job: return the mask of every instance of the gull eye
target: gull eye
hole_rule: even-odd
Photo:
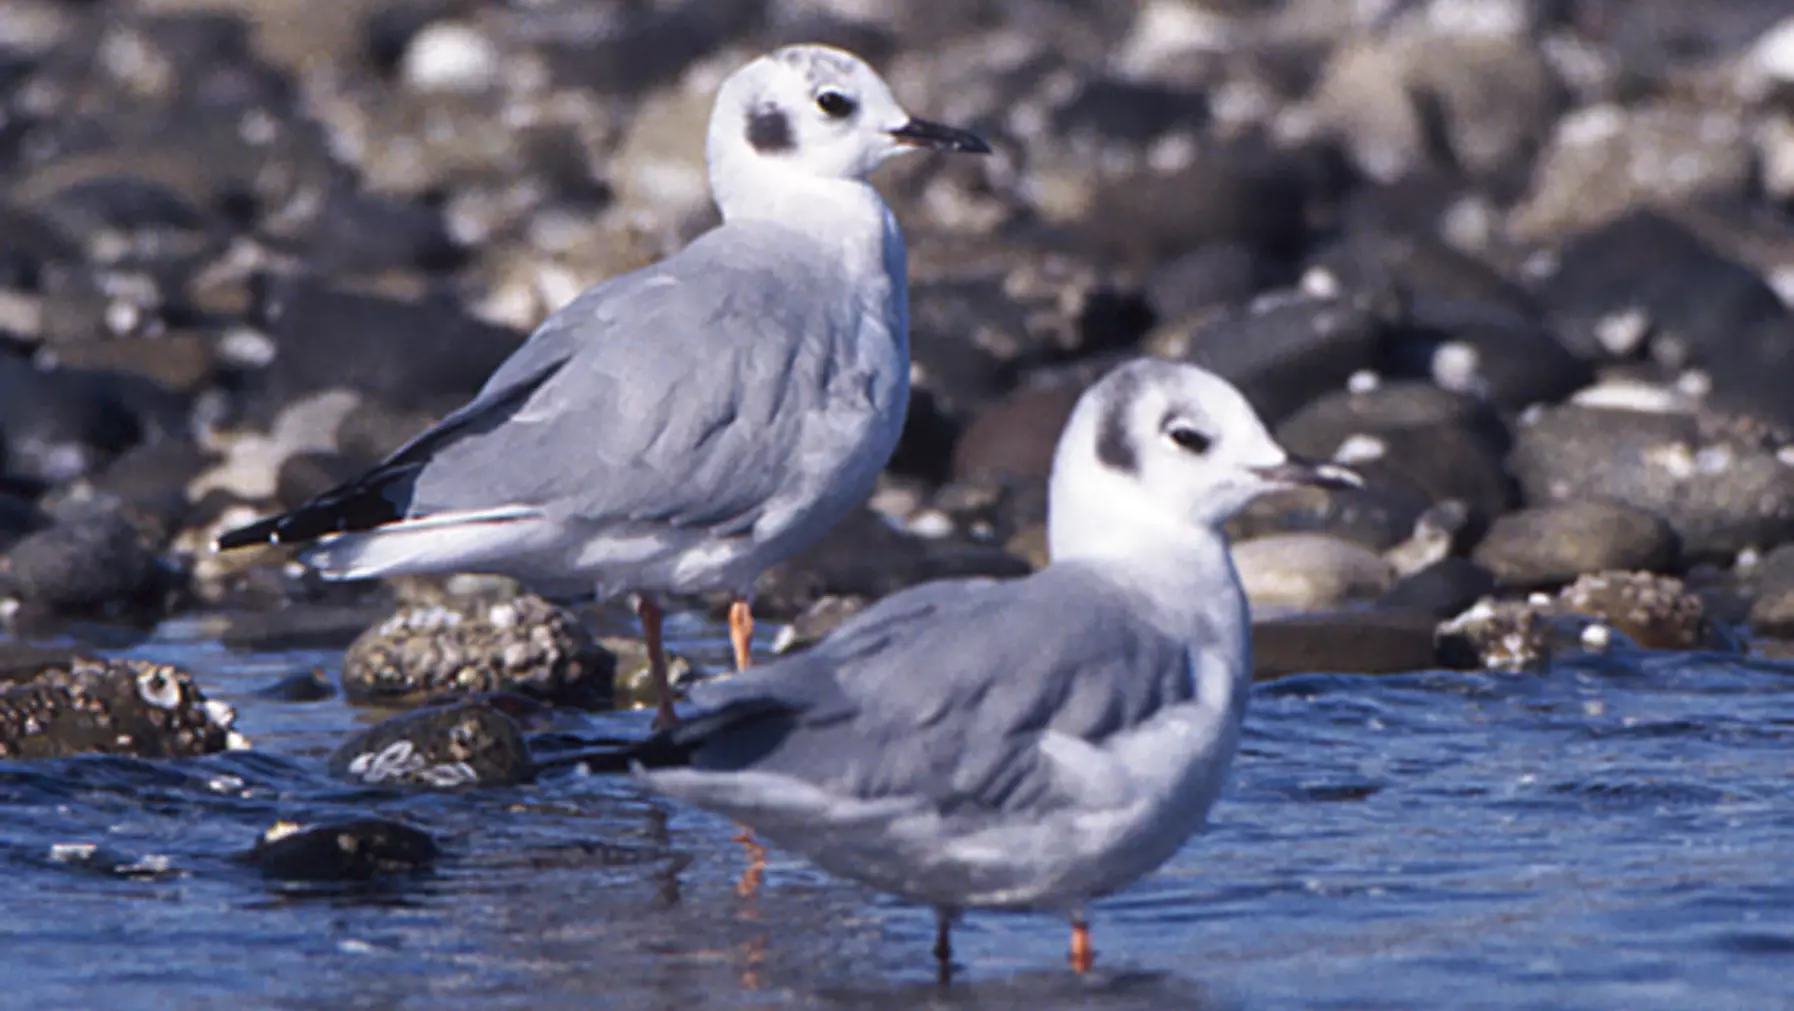
[[[1212,446],[1211,438],[1194,428],[1183,424],[1176,424],[1167,428],[1165,434],[1174,444],[1184,451],[1198,455],[1206,453]]]
[[[852,115],[857,110],[857,105],[854,100],[839,91],[831,90],[824,90],[817,96],[816,101],[819,108],[828,116],[835,119],[843,119]]]

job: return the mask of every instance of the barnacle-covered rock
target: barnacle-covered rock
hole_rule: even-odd
[[[617,662],[570,613],[531,593],[494,597],[482,596],[408,602],[357,638],[345,653],[342,678],[345,694],[351,701],[388,704],[419,701],[432,695],[512,691],[555,702],[597,706],[608,702]]]
[[[531,776],[532,763],[521,729],[515,721],[486,700],[474,699],[448,705],[428,707],[383,721],[346,742],[329,759],[331,775],[369,785],[444,789],[523,782]]]
[[[77,658],[66,664],[48,667],[31,680],[0,690],[0,758],[27,759],[60,757],[85,753],[124,754],[150,758],[190,757],[249,746],[232,728],[235,712],[221,701],[207,699],[188,674],[171,666],[145,661]]]

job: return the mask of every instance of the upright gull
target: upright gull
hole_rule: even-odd
[[[1352,486],[1359,480],[1342,467],[1296,461],[1275,443],[1237,389],[1195,366],[1143,359],[1116,369],[1082,396],[1057,447],[1049,498],[1049,566],[1014,581],[954,580],[918,586],[881,600],[803,654],[696,688],[692,699],[703,711],[635,750],[637,774],[649,787],[726,815],[832,872],[936,909],[939,970],[950,973],[949,927],[961,910],[974,907],[1058,912],[1072,922],[1072,962],[1080,972],[1092,965],[1085,906],[1092,900],[1125,888],[1166,861],[1202,826],[1237,749],[1251,675],[1248,608],[1221,526],[1260,493],[1297,485]]]
[[[597,284],[551,316],[500,366],[473,400],[409,442],[370,472],[287,513],[223,534],[217,547],[320,541],[303,558],[327,577],[342,579],[466,571],[508,575],[549,596],[636,594],[663,726],[673,719],[661,634],[661,597],[723,589],[734,595],[729,620],[738,668],[748,666],[752,584],[764,569],[806,547],[867,496],[896,445],[909,399],[906,249],[895,218],[865,177],[888,157],[914,148],[987,153],[977,136],[907,115],[879,76],[854,54],[806,44],[781,49],[737,69],[720,87],[707,132],[707,158],[712,190],[724,223],[657,265]]]

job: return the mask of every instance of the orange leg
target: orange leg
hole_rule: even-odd
[[[742,826],[732,838],[734,842],[740,843],[746,851],[748,858],[748,866],[743,872],[737,883],[737,893],[743,898],[749,898],[755,895],[764,877],[766,862],[766,849],[754,837],[750,829]]]
[[[649,661],[650,676],[657,703],[657,711],[653,726],[657,731],[668,728],[679,722],[673,707],[669,673],[662,640],[662,625],[664,613],[656,603],[644,596],[638,599],[636,609],[640,620]]]
[[[1081,975],[1090,972],[1093,967],[1095,954],[1091,943],[1088,924],[1083,919],[1072,921],[1072,933],[1069,959],[1074,971]]]
[[[731,601],[728,615],[731,641],[733,647],[737,671],[744,671],[752,665],[751,640],[753,620],[750,602],[742,597]],[[736,884],[738,893],[743,899],[755,895],[764,877],[766,852],[764,847],[756,841],[750,829],[742,825],[732,839],[742,844],[748,855],[749,865]]]
[[[733,647],[737,671],[745,670],[752,664],[751,647],[751,636],[754,624],[750,601],[738,597],[730,603],[729,614],[730,637]]]

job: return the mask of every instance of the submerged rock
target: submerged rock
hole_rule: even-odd
[[[409,787],[440,789],[511,784],[529,780],[533,766],[522,731],[516,721],[485,700],[473,699],[448,705],[429,707],[385,720],[344,743],[328,760],[331,775],[372,786]]]
[[[403,823],[377,818],[365,818],[325,825],[305,826],[283,821],[271,826],[243,858],[270,879],[310,882],[353,882],[429,871],[440,854],[439,847],[428,833]]]
[[[367,630],[346,650],[342,678],[346,698],[354,702],[387,704],[415,702],[436,694],[513,691],[550,701],[591,706],[608,703],[618,663],[616,654],[603,648],[571,613],[533,594],[509,596],[456,598],[403,604],[385,620]]]
[[[90,753],[122,754],[148,758],[190,757],[249,746],[233,729],[234,711],[223,702],[206,699],[188,674],[173,667],[144,661],[76,658],[68,664],[49,667],[30,680],[0,690],[0,758],[39,759]]]

